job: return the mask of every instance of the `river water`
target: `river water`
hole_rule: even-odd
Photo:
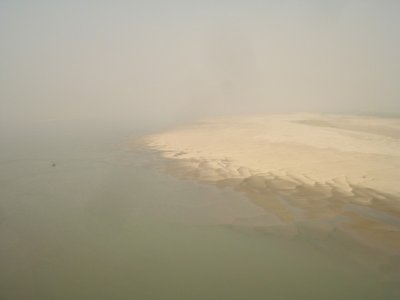
[[[46,300],[79,299],[201,300],[244,299],[363,299],[400,299],[399,280],[391,275],[400,263],[398,259],[380,267],[371,267],[364,263],[370,257],[367,251],[342,238],[320,238],[309,233],[296,238],[286,234],[268,234],[252,226],[247,226],[246,220],[260,218],[262,224],[263,210],[256,206],[243,195],[234,191],[177,179],[163,171],[163,164],[153,153],[132,147],[126,147],[125,140],[149,132],[148,128],[127,122],[113,123],[74,121],[51,121],[33,124],[23,130],[2,129],[0,147],[0,299]]]

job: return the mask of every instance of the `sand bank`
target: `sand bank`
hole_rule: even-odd
[[[400,247],[400,119],[358,116],[325,115],[307,114],[292,114],[288,115],[278,115],[224,118],[206,121],[158,134],[147,136],[144,140],[146,146],[159,151],[164,157],[174,161],[174,173],[182,177],[189,177],[220,185],[228,185],[247,193],[253,201],[275,215],[283,224],[291,224],[305,221],[318,224],[317,228],[339,228],[355,234],[360,238],[396,252]]]

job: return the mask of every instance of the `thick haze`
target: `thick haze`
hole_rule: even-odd
[[[203,117],[218,114],[306,111],[350,113],[400,114],[400,1],[396,0],[306,0],[188,1],[28,1],[0,0],[0,118],[6,123],[87,118],[135,118],[139,120],[165,120]]]

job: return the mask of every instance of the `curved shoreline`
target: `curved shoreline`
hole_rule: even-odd
[[[172,163],[168,171],[181,178],[189,178],[222,186],[229,186],[248,195],[252,201],[277,217],[282,225],[299,224],[311,224],[318,230],[329,232],[340,229],[366,244],[394,255],[400,255],[400,187],[394,183],[400,178],[400,139],[396,137],[400,132],[400,120],[368,117],[296,114],[292,115],[224,119],[204,122],[200,124],[146,137],[143,141],[147,147],[159,151],[163,157],[169,159]],[[369,126],[373,132],[368,132]]]

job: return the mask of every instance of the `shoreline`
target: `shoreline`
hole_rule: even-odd
[[[167,166],[167,171],[182,179],[189,179],[230,188],[246,194],[252,202],[263,208],[278,219],[278,226],[310,226],[326,235],[338,230],[350,235],[366,245],[392,255],[400,255],[400,190],[393,183],[398,172],[395,166],[400,163],[400,149],[398,157],[394,146],[400,145],[400,140],[393,136],[400,132],[400,122],[396,119],[389,119],[390,125],[389,136],[375,133],[385,129],[387,119],[362,117],[363,121],[374,122],[380,126],[372,126],[374,133],[365,132],[369,125],[360,128],[360,117],[308,115],[303,115],[277,116],[271,116],[251,118],[234,118],[211,121],[145,137],[142,143],[148,148],[156,151],[170,162]],[[304,127],[316,127],[339,139],[351,137],[356,140],[349,144],[335,147],[321,147],[321,141],[312,140],[321,136],[324,132],[311,133],[304,136]],[[294,136],[295,142],[289,141],[293,136],[276,142],[283,129],[276,130],[276,123],[294,122],[298,121],[311,121],[312,125],[299,123],[301,135]],[[299,154],[299,160],[304,159],[309,163],[315,163],[316,159],[325,156],[316,167],[305,167],[304,172],[296,172],[299,168],[294,163],[293,151],[303,148],[305,143],[309,149],[308,158],[305,152]],[[346,162],[326,173],[317,171],[332,167],[332,158],[339,158]],[[246,155],[264,152],[271,154],[278,153],[274,157],[263,160],[263,156],[247,159]],[[393,174],[378,177],[382,166],[388,166]],[[273,136],[260,141],[259,137],[263,128]],[[265,169],[271,162],[277,164],[282,161],[286,167]],[[364,139],[360,146],[370,145],[356,152],[354,146]],[[371,156],[378,160],[371,161],[365,166],[355,166],[368,160]],[[290,123],[286,134],[297,131]],[[329,174],[337,174],[342,169],[342,175],[326,179]],[[256,169],[252,167],[257,159],[261,168]],[[286,153],[273,152],[286,147]],[[338,121],[344,121],[340,125],[345,128],[337,128]],[[371,174],[378,179],[370,181]],[[285,159],[285,154],[289,159],[289,163]],[[289,234],[296,235],[295,230]],[[303,138],[304,143],[299,145]]]

